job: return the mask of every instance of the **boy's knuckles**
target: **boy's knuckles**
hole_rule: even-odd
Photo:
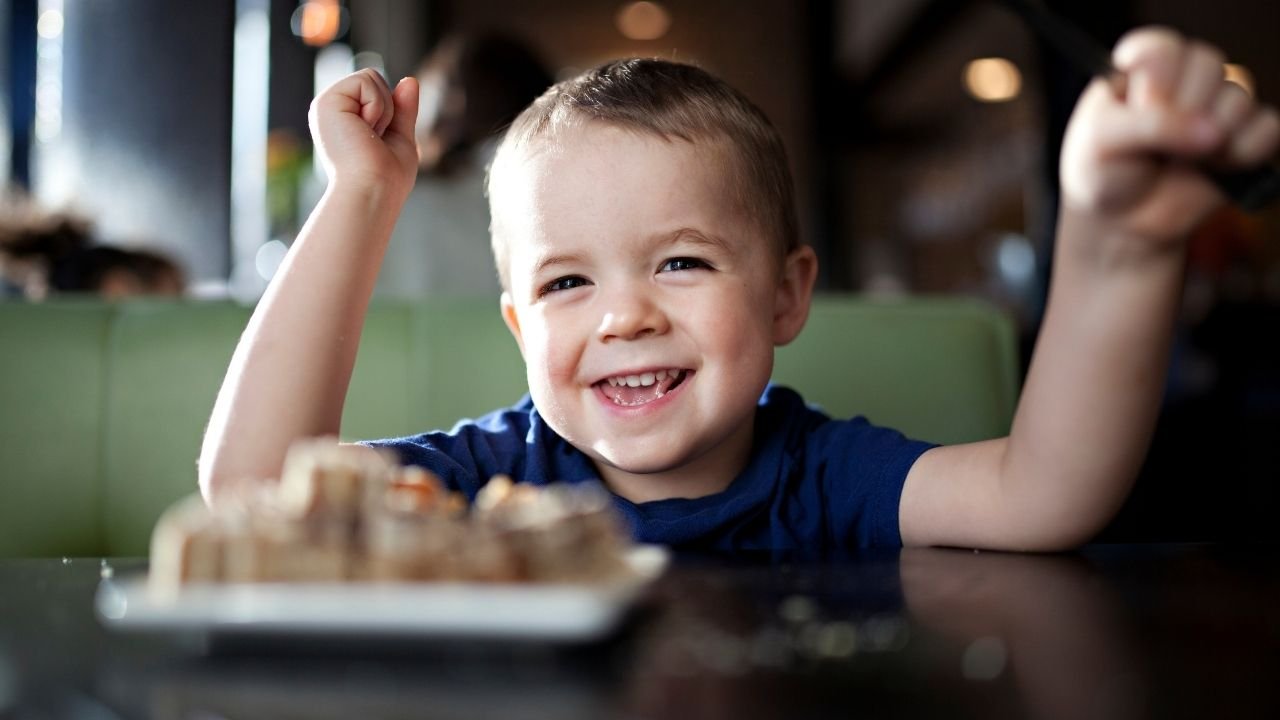
[[[1209,72],[1213,73],[1220,77],[1225,76],[1225,69],[1226,57],[1222,50],[1211,44],[1198,40],[1192,40],[1187,43],[1187,62],[1202,66]]]
[[[1175,106],[1185,109],[1200,109],[1208,106],[1224,82],[1225,68],[1225,57],[1215,48],[1203,43],[1194,42],[1189,44],[1178,87]]]
[[[1227,82],[1222,85],[1217,94],[1210,112],[1215,123],[1226,133],[1233,133],[1243,125],[1249,116],[1253,107],[1253,102],[1249,94],[1236,84]]]
[[[363,119],[371,126],[375,128],[381,123],[386,112],[385,106],[380,98],[375,97],[364,102],[361,107],[360,114]]]
[[[1116,111],[1118,104],[1107,82],[1101,78],[1096,78],[1086,88],[1082,94],[1072,115],[1069,126],[1069,133],[1079,135],[1093,135],[1098,125],[1104,124],[1106,117]]]
[[[1228,156],[1231,162],[1238,164],[1251,164],[1259,162],[1275,154],[1280,143],[1280,116],[1274,108],[1266,108],[1253,116],[1233,137],[1229,147]]]
[[[1129,70],[1139,65],[1156,60],[1179,60],[1185,41],[1179,32],[1171,28],[1163,26],[1148,26],[1131,31],[1123,36],[1116,44],[1112,59],[1114,65],[1121,70]]]

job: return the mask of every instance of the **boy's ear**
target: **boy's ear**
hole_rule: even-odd
[[[779,347],[790,343],[804,327],[809,311],[818,268],[818,260],[812,248],[806,245],[801,245],[789,253],[784,260],[774,307],[773,328],[773,343]]]
[[[523,357],[524,353],[524,346],[518,317],[516,313],[515,307],[509,292],[504,291],[501,295],[500,302],[500,307],[502,316],[505,323],[515,339]]]

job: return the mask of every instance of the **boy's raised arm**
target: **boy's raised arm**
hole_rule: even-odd
[[[1223,56],[1213,47],[1184,39],[1168,29],[1146,29],[1129,34],[1118,45],[1112,59],[1125,78],[1095,79],[1079,100],[1063,145],[1062,204],[1048,307],[1009,438],[935,449],[923,454],[909,473],[899,508],[903,543],[1050,551],[1079,545],[1101,529],[1122,504],[1143,461],[1159,408],[1184,269],[1187,236],[1223,199],[1201,168],[1239,169],[1259,165],[1280,146],[1280,120],[1273,109],[1258,107],[1246,93],[1223,79]]]
[[[310,122],[315,144],[329,176],[329,186],[255,310],[233,356],[206,431],[198,467],[200,488],[207,502],[214,502],[223,487],[242,478],[278,477],[288,445],[300,437],[337,434],[367,306],[396,217],[413,184],[417,163],[414,129],[419,91],[414,79],[402,79],[393,91],[373,70],[362,70],[344,78],[320,94],[311,105]]]

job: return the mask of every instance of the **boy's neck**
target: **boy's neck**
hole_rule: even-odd
[[[687,463],[676,468],[654,473],[631,473],[598,460],[593,460],[603,482],[614,493],[634,503],[642,503],[675,498],[694,499],[723,492],[745,468],[750,458],[754,439],[754,422],[750,419],[730,437],[716,447]]]

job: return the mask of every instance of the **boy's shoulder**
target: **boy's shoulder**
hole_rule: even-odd
[[[394,452],[402,464],[422,466],[438,475],[448,487],[462,491],[470,498],[494,475],[507,475],[520,482],[544,484],[559,480],[572,482],[593,479],[596,473],[591,463],[545,424],[529,396],[525,396],[515,404],[472,419],[459,420],[450,430],[438,430],[408,436],[369,441],[361,444],[388,449]]]
[[[805,457],[806,465],[821,466],[838,459],[862,464],[904,455],[912,459],[935,445],[909,439],[900,432],[891,428],[875,425],[871,419],[860,415],[849,418],[832,418],[819,405],[808,402],[796,391],[784,386],[770,384],[759,401],[757,424],[757,448],[762,451],[772,448],[787,455]]]
[[[473,444],[477,442],[500,445],[509,442],[523,443],[536,419],[536,408],[527,394],[511,406],[498,409],[477,417],[460,419],[448,430],[438,429],[407,436],[368,441],[362,444],[391,447],[413,445],[448,447],[457,444]]]
[[[898,499],[910,465],[931,445],[907,439],[900,432],[875,426],[865,418],[833,419],[788,387],[769,385],[758,400],[754,446],[749,463],[726,490],[716,495],[692,499],[670,499],[638,506],[622,506],[639,538],[647,542],[721,550],[738,550],[754,548],[813,550],[901,545],[898,530]]]

